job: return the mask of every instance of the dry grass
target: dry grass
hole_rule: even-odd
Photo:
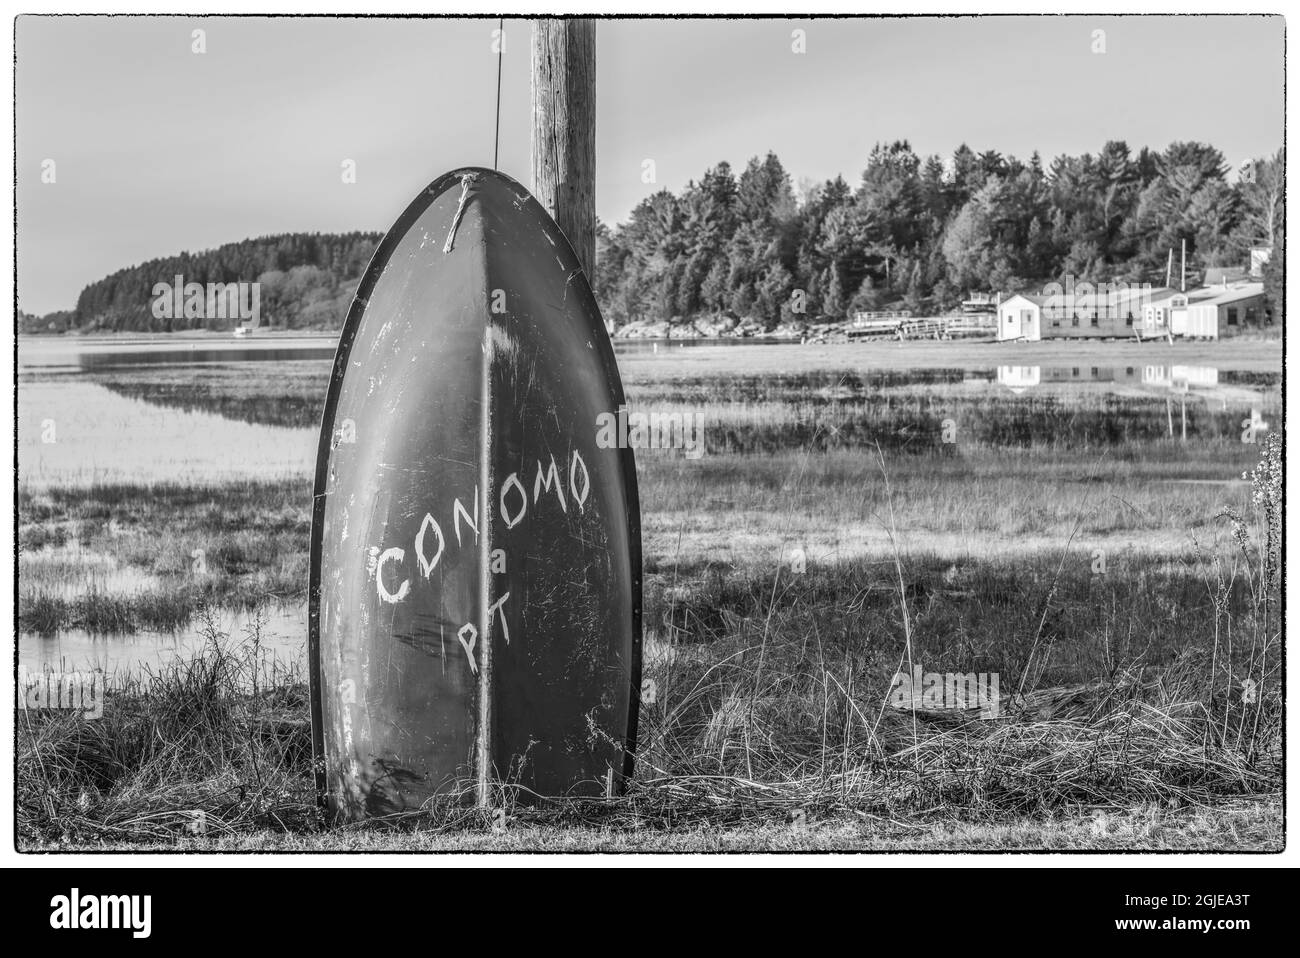
[[[231,833],[256,828],[304,828],[316,820],[314,789],[309,777],[311,743],[302,675],[287,671],[263,654],[256,622],[243,642],[231,642],[209,614],[204,629],[207,644],[199,654],[120,684],[110,695],[101,720],[86,721],[70,713],[18,713],[17,824],[22,840],[57,839],[65,842],[158,840],[184,834]]]
[[[964,825],[984,829],[1092,817],[1099,848],[1113,844],[1112,830],[1143,808],[1165,823],[1160,834],[1243,797],[1277,795],[1281,781],[1281,696],[1274,683],[1252,699],[1221,684],[1211,650],[1190,650],[1165,669],[1124,673],[1106,682],[1003,694],[1001,718],[984,720],[959,712],[891,708],[879,688],[862,681],[852,657],[828,659],[812,640],[795,647],[786,636],[774,636],[765,656],[741,635],[725,636],[709,645],[664,648],[646,664],[657,701],[643,711],[639,772],[626,795],[612,800],[543,800],[503,785],[495,798],[506,818],[477,810],[456,796],[401,818],[338,829],[325,828],[314,806],[304,686],[293,677],[260,668],[255,635],[234,647],[211,626],[210,645],[200,655],[113,696],[101,723],[58,717],[24,717],[19,726],[18,825],[24,847],[116,847],[186,841],[195,834],[228,847],[254,834],[284,833],[320,848],[363,844],[404,847],[414,839],[384,836],[391,830],[443,837],[448,847],[479,847],[504,822],[540,847],[563,842],[553,830],[586,830],[597,848],[611,835],[661,834],[666,848],[697,828],[793,838],[791,847],[809,847],[802,830],[821,823],[854,847],[840,832],[847,821],[888,825],[937,849],[934,836]],[[1220,848],[1266,847],[1226,835]]]

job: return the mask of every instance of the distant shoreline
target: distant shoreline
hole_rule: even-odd
[[[720,337],[711,341],[685,340],[617,339],[621,366],[634,371],[639,365],[670,362],[701,373],[733,372],[755,375],[819,369],[882,369],[1023,366],[1141,366],[1153,364],[1205,366],[1227,371],[1282,372],[1283,358],[1282,340],[1237,339],[1213,341],[1077,341],[1009,342],[962,340],[879,340],[848,342],[812,342],[802,345],[796,340]],[[20,351],[35,359],[70,352],[143,348],[165,351],[183,350],[186,346],[254,351],[265,349],[318,349],[337,338],[337,333],[276,332],[238,340],[227,334],[201,332],[149,334],[128,333],[87,336],[19,336]]]

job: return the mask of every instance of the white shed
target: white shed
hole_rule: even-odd
[[[1042,309],[1045,297],[1016,294],[999,304],[997,338],[1001,341],[1017,340],[1028,341],[1039,341],[1042,337]]]

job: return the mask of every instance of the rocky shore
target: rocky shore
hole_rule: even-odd
[[[718,317],[703,317],[688,321],[683,320],[679,322],[639,320],[616,329],[612,336],[617,339],[692,339],[759,338],[822,341],[846,338],[848,322],[830,323],[782,322],[769,331],[752,318]]]

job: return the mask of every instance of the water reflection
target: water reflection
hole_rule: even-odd
[[[1216,367],[1183,365],[1100,366],[1049,367],[1035,366],[1002,366],[998,368],[997,382],[1014,389],[1022,389],[1046,383],[1109,383],[1151,385],[1187,390],[1193,388],[1204,388],[1219,385],[1219,371]]]
[[[1262,418],[1261,407],[1272,407],[1281,376],[1268,373],[1259,374],[1228,372],[1223,376],[1216,366],[1147,364],[1138,366],[1099,366],[1047,367],[1036,365],[1000,366],[997,371],[996,382],[1018,396],[1040,387],[1097,384],[1122,387],[1108,392],[1121,393],[1124,387],[1132,387],[1134,396],[1164,397],[1164,434],[1172,438],[1177,433],[1183,441],[1189,438],[1189,400],[1202,407],[1216,404],[1223,414],[1207,430],[1205,418],[1193,411],[1192,435],[1202,437],[1209,435],[1230,436],[1238,428],[1260,433],[1268,431],[1268,423]],[[1249,418],[1238,423],[1236,415],[1227,415],[1230,405],[1234,408],[1250,407]],[[1160,420],[1159,411],[1148,410],[1147,419]],[[1060,392],[1044,391],[1043,396],[1058,396]],[[1175,408],[1178,422],[1175,428]]]
[[[209,642],[199,624],[175,633],[137,633],[124,635],[96,636],[83,631],[69,630],[46,637],[23,633],[18,638],[18,665],[32,673],[99,669],[105,671],[107,687],[113,688],[179,661],[190,659]],[[257,655],[258,670],[264,675],[271,669],[290,670],[302,676],[306,660],[307,613],[305,605],[263,609]],[[215,624],[226,637],[223,647],[247,659],[255,653],[248,633],[255,616],[249,613],[226,611],[218,616]]]
[[[1219,387],[1234,387],[1239,390],[1266,390],[1280,384],[1280,375],[1271,373],[1246,373],[1235,371],[1222,372],[1216,367],[1199,365],[1159,364],[1128,366],[1056,366],[1022,365],[997,367],[996,382],[1017,393],[1042,385],[1079,384],[1111,384],[1123,386],[1143,386],[1185,392],[1211,392],[1218,398]]]
[[[1040,366],[1003,366],[998,368],[997,381],[1019,395],[1029,388],[1040,385],[1042,378],[1042,370]]]

